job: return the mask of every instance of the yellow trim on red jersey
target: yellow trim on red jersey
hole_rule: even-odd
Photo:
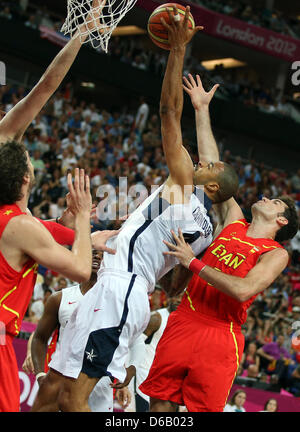
[[[237,368],[230,387],[228,391],[228,392],[224,406],[225,407],[231,389],[237,373],[239,366],[240,363],[239,358],[238,346],[235,334],[233,328],[233,322],[231,322],[230,325],[230,332],[232,335],[235,347],[236,353]]]
[[[191,309],[194,311],[195,311],[195,309],[192,303],[192,301],[187,290],[185,292],[187,296],[188,300],[190,304]]]
[[[38,264],[36,263],[24,273],[22,277],[25,278],[32,270],[35,271],[38,266]]]
[[[16,285],[15,287],[4,295],[0,301],[0,307],[2,303],[13,291],[14,291],[18,288],[17,287]]]
[[[232,223],[232,224],[239,223],[243,225],[244,226],[246,226],[246,223],[238,220],[233,222]]]
[[[232,239],[236,240],[244,244],[251,245],[249,246],[256,247],[255,245],[248,242],[242,240],[236,237],[232,237]]]

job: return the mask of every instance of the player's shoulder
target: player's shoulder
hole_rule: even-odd
[[[9,220],[6,228],[4,233],[4,237],[9,236],[11,240],[15,239],[17,241],[21,240],[24,241],[33,241],[35,237],[39,237],[42,231],[47,232],[47,231],[44,227],[37,219],[32,216],[28,214],[21,214]]]
[[[61,303],[62,295],[62,291],[57,291],[59,292],[55,292],[50,295],[45,304],[45,310],[46,312],[50,312],[52,311],[57,312]]]
[[[276,256],[279,260],[279,258],[288,260],[289,259],[289,255],[288,251],[279,244],[278,245],[278,246],[275,245],[273,249],[269,250],[264,254],[263,253],[262,258],[267,257],[267,258]]]

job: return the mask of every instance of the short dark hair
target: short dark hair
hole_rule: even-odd
[[[284,202],[287,206],[284,212],[279,215],[284,217],[288,220],[288,224],[280,228],[277,232],[275,237],[275,241],[282,242],[293,238],[297,233],[299,229],[299,220],[294,200],[288,196],[281,196],[277,198]]]
[[[23,196],[21,190],[23,183],[23,179],[25,175],[29,170],[25,146],[24,145],[13,141],[0,145],[0,205],[12,204],[20,200]]]
[[[234,196],[237,192],[239,185],[239,179],[237,174],[233,167],[229,164],[223,161],[224,170],[220,171],[216,179],[219,185],[219,190],[216,192],[214,202],[219,203],[223,202],[229,199]]]

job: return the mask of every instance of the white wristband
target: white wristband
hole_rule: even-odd
[[[37,380],[41,377],[46,375],[46,373],[45,372],[41,372],[36,375],[36,380]]]

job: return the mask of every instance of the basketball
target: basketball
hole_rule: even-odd
[[[186,7],[182,5],[174,3],[167,3],[161,5],[155,9],[152,13],[149,18],[147,27],[148,33],[152,41],[158,46],[163,49],[168,50],[170,49],[168,38],[168,33],[166,29],[161,22],[161,18],[164,18],[167,24],[170,24],[169,14],[168,13],[167,8],[172,8],[171,12],[173,15],[173,8],[174,4],[177,7],[180,18],[182,21],[184,19]],[[188,22],[189,28],[194,29],[195,25],[194,19],[190,12]]]

